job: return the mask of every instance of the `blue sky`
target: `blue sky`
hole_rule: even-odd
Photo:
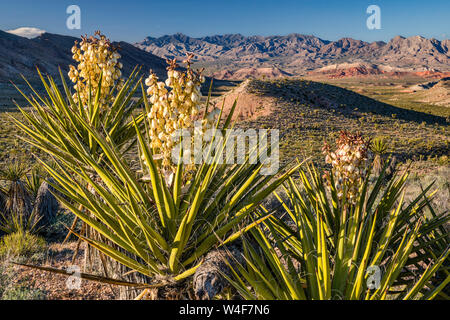
[[[90,34],[99,29],[113,40],[123,40],[131,42],[139,41],[148,36],[158,36],[180,32],[195,37],[215,34],[236,33],[247,35],[283,35],[291,33],[313,34],[327,40],[336,40],[343,37],[350,37],[367,41],[388,40],[397,35],[409,36],[418,35],[440,39],[450,38],[450,0],[444,0],[368,0],[343,0],[339,1],[307,0],[226,0],[222,1],[212,0],[203,1],[197,0],[188,1],[172,0],[156,1],[152,0],[142,1],[130,0],[124,1],[112,0],[106,1],[78,0],[0,0],[0,30],[7,30],[23,27],[36,27],[49,32],[77,36],[85,33]],[[80,5],[81,11],[82,29],[71,31],[66,28],[66,8],[72,4]],[[381,7],[382,30],[370,30],[366,27],[367,7],[373,4]]]

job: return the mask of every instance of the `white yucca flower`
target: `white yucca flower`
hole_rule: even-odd
[[[77,92],[73,96],[74,101],[78,103],[78,95],[80,96],[82,105],[87,105],[89,97],[89,85],[95,88],[98,84],[100,80],[100,76],[103,74],[101,85],[101,92],[100,101],[102,102],[101,109],[106,106],[107,98],[110,94],[113,87],[117,84],[120,86],[122,83],[121,78],[122,74],[120,69],[124,66],[117,60],[121,57],[117,50],[104,35],[97,31],[94,36],[89,37],[83,37],[80,45],[76,42],[72,48],[73,58],[79,64],[76,66],[71,65],[68,75],[72,82],[75,83],[74,88]]]
[[[176,130],[180,129],[194,131],[194,120],[199,117],[201,109],[201,85],[205,80],[200,71],[192,71],[190,61],[193,55],[188,55],[188,58],[184,61],[187,66],[186,71],[181,71],[175,70],[178,66],[175,60],[167,60],[169,66],[167,69],[167,80],[164,82],[158,81],[158,77],[153,73],[145,80],[147,91],[151,105],[151,109],[147,116],[151,119],[150,128],[151,147],[158,149],[162,157],[162,167],[166,170],[173,170],[175,167],[171,160],[171,154],[174,144],[173,140]],[[203,132],[211,128],[219,112],[213,109],[201,122]]]
[[[363,139],[360,133],[352,134],[343,130],[336,141],[337,149],[332,153],[331,148],[326,142],[323,151],[326,163],[331,164],[332,166],[332,172],[335,183],[335,187],[338,192],[338,197],[341,198],[344,196],[343,190],[347,187],[347,197],[350,203],[355,203],[361,185],[366,176],[370,156],[369,151],[369,142]],[[329,183],[332,180],[328,179]]]

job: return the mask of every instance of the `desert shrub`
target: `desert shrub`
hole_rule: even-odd
[[[39,289],[30,288],[27,286],[22,284],[22,285],[13,286],[9,286],[5,288],[1,296],[1,300],[46,300],[46,293]]]
[[[72,227],[74,220],[73,216],[70,212],[64,211],[59,211],[56,215],[45,227],[41,229],[39,234],[43,236],[48,242],[62,242],[67,237],[68,231],[67,227]],[[75,232],[79,232],[81,228],[82,221],[78,219],[73,227]]]
[[[28,232],[21,231],[4,236],[0,240],[0,260],[31,261],[42,261],[45,256],[45,254],[47,247],[46,241],[41,237],[31,234]]]
[[[432,171],[427,171],[426,174],[420,171],[410,176],[407,182],[407,188],[405,194],[405,202],[410,203],[417,194],[421,193],[425,187],[433,182],[436,189],[436,191],[433,195],[431,202],[433,208],[439,208],[439,211],[446,212],[450,212],[450,182],[448,177],[450,176],[450,168],[443,166],[445,167],[439,167]],[[427,212],[430,217],[432,212]]]

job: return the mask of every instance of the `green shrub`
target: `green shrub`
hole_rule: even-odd
[[[5,236],[0,240],[0,260],[19,260],[23,261],[25,260],[38,261],[43,260],[47,246],[46,241],[42,238],[38,236],[31,234],[28,232],[23,232],[19,231]]]
[[[74,221],[74,215],[68,212],[61,211],[57,213],[55,218],[50,221],[48,225],[47,225],[41,230],[39,234],[43,236],[48,242],[63,242],[67,236],[68,232],[67,228],[72,226]],[[81,221],[77,220],[74,227],[74,231],[79,231],[81,227]]]
[[[5,288],[3,293],[1,296],[1,300],[45,300],[46,298],[46,294],[42,291],[38,289],[30,288],[24,285],[20,285],[18,286],[14,286]]]

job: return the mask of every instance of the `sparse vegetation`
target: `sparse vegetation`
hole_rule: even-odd
[[[45,255],[47,245],[45,239],[36,235],[34,235],[26,231],[19,231],[5,236],[0,239],[0,261],[15,261],[42,262]]]
[[[1,298],[3,300],[45,300],[46,296],[46,294],[40,290],[38,289],[30,289],[29,284],[25,283],[22,283],[22,284],[15,286],[10,287],[6,287]]]
[[[389,142],[392,154],[396,156],[397,160],[404,163],[408,160],[418,160],[420,156],[429,157],[438,159],[448,154],[450,150],[449,144],[450,138],[448,127],[445,117],[442,113],[442,107],[434,106],[432,114],[417,111],[413,108],[401,107],[385,103],[334,85],[305,80],[280,79],[267,81],[253,80],[249,85],[251,92],[257,92],[264,96],[277,98],[278,108],[271,115],[254,120],[247,121],[239,125],[247,128],[264,126],[279,129],[283,138],[281,149],[282,161],[286,163],[297,156],[306,157],[312,156],[318,166],[323,167],[324,163],[321,155],[322,141],[329,139],[333,139],[333,135],[341,130],[358,131],[369,137],[382,137]],[[370,123],[360,121],[361,117],[370,118]],[[291,123],[300,124],[294,127],[290,126]],[[396,119],[391,118],[393,113],[397,115]],[[420,138],[416,135],[420,131]],[[290,101],[291,96],[295,102]]]

